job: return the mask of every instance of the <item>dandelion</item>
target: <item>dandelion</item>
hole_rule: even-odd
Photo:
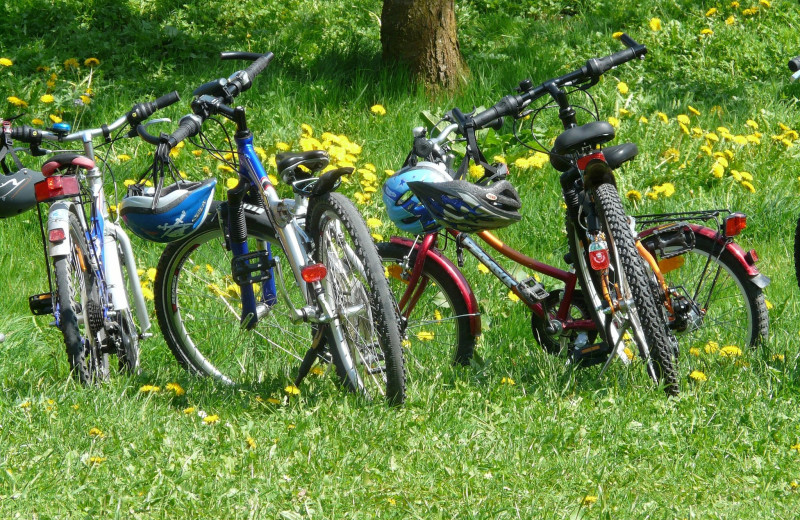
[[[701,114],[701,112],[696,108],[690,105],[688,106],[687,107],[688,111],[696,116],[700,116]]]
[[[304,123],[302,124],[301,125],[301,133],[303,137],[312,137],[313,135],[313,128],[309,125],[305,123]]]
[[[719,137],[714,133],[709,132],[711,133],[707,133],[704,137],[707,141],[712,142],[719,142]]]
[[[369,228],[374,229],[381,227],[383,223],[380,219],[372,217],[369,217],[366,222]]]
[[[757,122],[751,119],[748,119],[746,122],[746,126],[747,126],[755,130],[758,130],[759,126]]]
[[[751,193],[755,193],[756,190],[752,183],[751,183],[747,181],[742,181],[741,184],[745,189]]]
[[[644,124],[648,124],[649,122],[648,118],[644,117],[646,116],[641,116],[638,121],[639,123]]]
[[[167,391],[171,391],[172,392],[177,396],[181,396],[185,394],[185,390],[177,383],[168,383],[165,388]]]
[[[717,9],[715,8],[710,8],[705,14],[706,17],[710,17],[717,13]]]
[[[49,94],[45,94],[40,97],[40,101],[46,104],[52,103],[54,102],[54,98],[53,96]]]
[[[7,101],[11,104],[18,107],[23,107],[23,108],[28,106],[27,102],[15,96],[11,96],[7,98]]]
[[[106,461],[108,457],[94,456],[93,456],[88,458],[89,463],[94,465],[98,465]]]
[[[145,299],[149,301],[153,301],[154,299],[154,293],[152,289],[148,287],[142,287],[142,294]]]
[[[691,379],[696,382],[704,382],[708,380],[707,375],[702,372],[697,370],[693,370],[689,375],[690,379]]]
[[[317,365],[310,370],[310,373],[317,376],[321,376],[324,375],[324,370],[321,366]]]
[[[519,296],[512,291],[509,291],[508,296],[507,294],[508,299],[512,301],[513,302],[517,302],[520,300]]]
[[[388,496],[387,501],[390,505],[395,506],[396,504],[396,500],[393,498],[389,497]]]
[[[469,167],[469,178],[474,179],[479,179],[484,176],[485,172],[483,166],[475,164],[471,164]],[[520,160],[521,161],[525,162],[524,159],[518,159],[515,163],[515,165],[521,168],[525,168],[527,164],[520,164]]]
[[[691,355],[692,355],[696,357],[699,357],[701,353],[700,349],[696,347],[693,347],[689,349],[690,356]]]
[[[724,174],[724,166],[718,162],[716,162],[712,165],[712,169],[711,171],[714,177],[718,178],[722,178]]]
[[[651,18],[649,22],[649,26],[652,31],[660,31],[662,28],[662,23],[660,18],[654,18]]]
[[[584,507],[588,507],[592,505],[597,502],[598,498],[597,496],[591,495],[587,495],[582,499],[582,504]],[[651,28],[652,26],[652,20],[651,22]]]
[[[738,357],[742,356],[742,350],[738,347],[733,345],[729,345],[721,348],[719,353],[721,357]]]
[[[45,124],[43,120],[39,118],[34,118],[33,120],[32,118],[31,124],[37,126],[42,126]]]
[[[62,122],[63,120],[62,118],[57,115],[54,114],[50,114],[49,117],[52,123],[57,124]]]
[[[663,112],[657,112],[657,117],[664,123],[668,123],[669,121],[669,119],[667,115]]]
[[[484,274],[488,274],[490,272],[489,268],[485,265],[481,263],[479,263],[477,267],[477,269],[480,273]]]
[[[713,30],[709,28],[705,28],[701,30],[700,35],[703,36],[708,36],[713,35]]]
[[[0,66],[9,67],[13,65],[13,61],[7,58],[3,57],[1,58],[0,59]]]
[[[186,415],[191,415],[195,413],[196,409],[194,406],[191,406],[184,409],[183,408],[183,413]]]
[[[435,336],[433,332],[425,331],[421,331],[416,334],[417,339],[421,341],[429,341],[433,340]]]
[[[789,448],[792,450],[795,450],[799,452],[800,452],[800,443],[793,445]]]
[[[783,362],[785,361],[785,357],[784,354],[776,354],[772,356],[772,360],[775,361]]]
[[[712,354],[717,352],[719,349],[719,345],[717,342],[713,341],[709,341],[704,347],[704,351],[708,354]]]
[[[735,9],[739,8],[740,4],[738,1],[733,1],[730,3],[730,7],[734,9]]]
[[[617,118],[613,116],[610,116],[608,119],[608,123],[610,123],[614,128],[618,128],[620,124],[620,120]]]
[[[662,157],[668,162],[678,162],[680,155],[680,151],[675,148],[669,148],[662,153]]]
[[[686,125],[690,125],[690,120],[688,116],[684,114],[681,114],[677,116],[677,121],[682,124]]]
[[[629,87],[626,83],[621,81],[617,85],[617,89],[621,95],[627,95],[629,91]]]
[[[100,65],[100,61],[97,58],[93,57],[89,57],[91,58],[87,58],[84,62],[84,66],[89,67],[95,67]]]
[[[151,385],[143,385],[139,390],[140,393],[155,393],[160,391],[160,387],[159,386]]]
[[[734,15],[730,15],[727,19],[726,17],[725,24],[729,26],[730,26],[734,25],[736,20]]]
[[[284,390],[288,395],[300,395],[301,392],[299,388],[292,384],[286,386]]]
[[[626,193],[626,197],[629,201],[634,202],[640,202],[642,199],[642,195],[640,191],[636,190],[630,190]]]
[[[765,299],[765,305],[767,309],[768,310],[772,310],[774,306],[773,305],[768,299]]]
[[[73,69],[78,69],[79,67],[79,63],[76,58],[71,58],[66,60],[65,60],[63,65],[66,70]]]
[[[278,399],[271,397],[267,399],[267,402],[274,405],[278,405],[282,402]]]
[[[512,378],[508,377],[503,377],[501,380],[501,384],[510,385],[508,386],[513,386],[516,384],[514,380]]]
[[[745,16],[752,16],[756,14],[758,10],[759,9],[755,7],[753,8],[748,8],[743,10],[742,13]]]
[[[624,347],[623,351],[628,359],[632,361],[635,357],[635,352],[628,347]]]
[[[94,437],[103,438],[105,435],[101,430],[95,427],[93,427],[89,430],[88,434],[89,436]]]
[[[770,2],[767,0],[759,0],[759,5],[766,8],[770,8],[771,6]]]
[[[25,409],[29,409],[31,406],[31,401],[29,400],[27,400],[19,404],[19,407]]]
[[[83,105],[87,105],[91,103],[91,98],[85,95],[81,95],[80,97],[79,95],[79,99]]]
[[[218,415],[214,414],[212,415],[208,415],[202,419],[205,424],[211,425],[219,422],[220,418]]]
[[[245,440],[246,443],[249,449],[254,449],[258,446],[257,445],[255,441],[252,437],[248,436],[247,436]]]
[[[790,482],[790,488],[793,490],[799,489],[797,488],[800,487],[800,485],[797,481],[794,481]]]
[[[370,107],[370,111],[374,114],[380,116],[385,116],[387,112],[385,108],[381,105],[377,104]]]

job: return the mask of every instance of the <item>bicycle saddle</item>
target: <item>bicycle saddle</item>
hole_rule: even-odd
[[[58,170],[71,169],[74,167],[80,167],[89,170],[95,167],[94,161],[82,155],[74,153],[62,153],[52,156],[42,167],[42,172],[45,177],[48,177],[55,174]]]
[[[605,121],[594,121],[583,125],[566,130],[556,138],[553,147],[553,153],[560,155],[572,153],[587,146],[592,148],[597,145],[602,144],[611,140],[615,137],[615,131],[613,126],[609,123]]]
[[[293,179],[298,179],[300,180],[310,178],[312,174],[325,168],[329,163],[329,157],[326,151],[320,150],[313,150],[304,152],[289,152],[276,155],[276,163],[277,169],[281,177],[285,182],[289,182]],[[303,166],[308,171],[305,171],[299,167]]]

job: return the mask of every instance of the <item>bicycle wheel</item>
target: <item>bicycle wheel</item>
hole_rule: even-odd
[[[103,326],[102,309],[94,275],[91,270],[86,240],[77,217],[70,212],[68,222],[72,249],[67,256],[54,257],[53,262],[55,278],[56,321],[64,337],[70,367],[74,377],[81,383],[86,384],[107,379],[109,374],[108,365],[108,353],[103,350],[97,339],[97,333]]]
[[[391,404],[400,404],[405,398],[405,375],[401,339],[395,302],[386,279],[377,250],[361,215],[350,200],[338,193],[330,193],[312,200],[307,223],[307,229],[315,244],[314,259],[326,266],[329,272],[323,282],[327,295],[331,297],[340,326],[342,341],[336,341],[335,323],[329,324],[328,346],[338,375],[343,385],[370,398],[384,396]]]
[[[139,337],[130,310],[126,309],[119,314],[117,324],[119,328],[118,335],[117,353],[119,366],[119,370],[128,374],[133,374],[137,373],[139,365]]]
[[[659,256],[663,252],[657,251],[655,257],[666,282],[671,289],[674,318],[671,328],[682,338],[687,338],[689,346],[703,345],[710,341],[716,342],[721,346],[733,345],[743,349],[750,347],[755,348],[767,339],[769,327],[767,310],[762,290],[751,282],[741,265],[732,254],[715,241],[703,235],[695,234],[695,247],[681,255],[663,259]],[[663,251],[668,257],[671,249],[667,248]]]
[[[597,323],[607,322],[607,326],[601,332],[608,343],[615,347],[629,332],[646,364],[648,373],[653,380],[662,385],[667,395],[676,395],[680,389],[675,367],[677,348],[674,338],[667,330],[667,320],[652,294],[647,271],[643,260],[636,249],[634,238],[615,186],[602,183],[591,192],[599,221],[607,243],[610,260],[605,285],[610,294],[613,290],[619,294],[617,308],[607,314],[601,310],[609,307],[607,299],[603,294],[604,281],[599,273],[593,269],[583,251],[579,254],[577,240],[574,233],[568,233],[571,237],[570,244],[573,256],[579,264],[576,268],[584,293],[590,303],[588,307]]]
[[[799,288],[800,286],[800,218],[799,216],[797,223],[795,231],[794,244],[794,262],[796,278]]]
[[[418,284],[425,284],[424,291],[402,322],[404,328],[406,363],[409,368],[422,371],[444,359],[451,364],[469,365],[477,338],[471,332],[468,306],[454,281],[440,265],[432,261],[426,261],[423,267],[422,278]],[[402,244],[384,242],[377,245],[379,254],[386,269],[391,289],[395,297],[399,299],[407,288],[410,275],[416,259],[416,253]]]
[[[197,375],[210,376],[225,383],[258,383],[282,373],[285,380],[294,381],[290,366],[298,365],[313,341],[311,325],[293,323],[284,300],[279,297],[251,331],[240,326],[241,304],[240,289],[231,276],[232,255],[226,244],[226,236],[221,227],[217,213],[212,207],[205,222],[191,235],[185,239],[168,244],[159,260],[154,288],[157,319],[166,343],[181,366]],[[249,251],[264,251],[267,243],[275,241],[274,231],[265,215],[245,211]],[[287,288],[294,303],[300,308],[305,304],[303,295],[293,282]],[[281,258],[281,248],[273,244],[272,250],[277,260],[288,266],[285,258]],[[257,295],[262,294],[261,283],[254,286]],[[257,297],[265,307],[264,297]]]

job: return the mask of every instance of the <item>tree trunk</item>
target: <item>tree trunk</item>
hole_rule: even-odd
[[[454,0],[384,0],[381,18],[381,38],[384,64],[399,62],[408,66],[413,75],[421,80],[429,87],[436,86],[451,90],[464,80],[467,69],[460,52],[457,38]]]

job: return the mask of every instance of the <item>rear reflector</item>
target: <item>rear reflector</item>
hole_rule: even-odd
[[[319,263],[317,264],[313,264],[305,267],[301,270],[301,274],[304,281],[308,283],[316,282],[324,279],[327,274],[327,269],[324,264]]]
[[[63,229],[57,229],[53,229],[49,230],[48,238],[51,243],[59,242],[63,241],[66,237],[65,233]]]
[[[737,235],[746,228],[747,215],[737,212],[730,215],[724,219],[724,228],[726,237],[732,237]]]
[[[80,187],[76,176],[53,176],[45,179],[34,184],[35,194],[37,202],[44,202],[61,199],[79,194]]]

